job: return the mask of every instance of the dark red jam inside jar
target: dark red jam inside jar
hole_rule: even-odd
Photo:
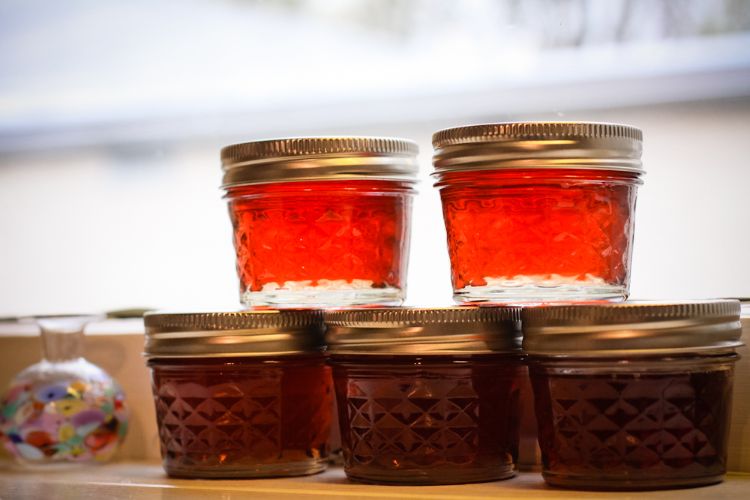
[[[407,141],[366,139],[321,139],[265,141],[227,147],[222,153],[225,169],[225,184],[233,229],[241,296],[244,304],[286,307],[298,305],[333,306],[373,304],[399,305],[404,298],[409,242],[409,227],[414,178],[416,146]]]
[[[455,298],[464,302],[623,299],[628,294],[637,187],[640,183],[640,131],[628,127],[585,124],[528,124],[527,129],[519,128],[523,123],[468,127],[440,132],[433,139],[436,149],[435,162],[445,221]]]
[[[519,430],[519,387],[523,374],[523,366],[519,357],[509,357],[486,355],[473,357],[415,356],[376,357],[370,356],[332,356],[332,363],[341,424],[346,474],[351,479],[365,482],[405,484],[445,484],[490,481],[514,476],[518,452]]]
[[[227,313],[233,316],[183,315],[154,315],[146,317],[148,337],[147,346],[164,470],[172,477],[199,478],[238,478],[304,475],[323,471],[327,466],[333,397],[331,374],[322,353],[315,350],[309,339],[295,338],[290,332],[306,320],[304,316],[247,320],[242,313]],[[200,330],[213,326],[224,330]]]
[[[470,310],[420,310],[400,309],[329,314],[329,339],[346,474],[351,479],[362,482],[382,484],[448,484],[490,481],[509,478],[515,474],[519,443],[519,389],[526,371],[519,354],[511,348],[517,340],[507,312],[497,313]],[[482,336],[498,338],[483,341]],[[492,353],[491,348],[507,351]]]
[[[596,323],[605,315],[594,312],[595,317],[585,311],[568,307],[566,311],[527,314],[532,320],[525,342],[528,350],[545,481],[554,486],[590,489],[651,489],[705,485],[721,481],[726,471],[734,366],[738,357],[734,351],[739,339],[736,302],[713,302],[665,306],[632,306],[641,309],[643,323],[636,322],[637,312],[610,313],[598,336],[591,332],[591,324],[577,332],[560,318]],[[550,321],[546,334],[538,321],[545,313]],[[680,328],[686,340],[679,344]],[[570,350],[572,341],[579,346]]]
[[[612,361],[570,362],[532,362],[531,368],[545,477],[548,482],[565,486],[613,488],[651,488],[710,484],[721,480],[726,471],[727,445],[735,356],[685,358],[629,359],[620,361],[621,369],[614,372]]]

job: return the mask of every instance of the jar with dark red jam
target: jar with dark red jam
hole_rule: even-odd
[[[524,329],[524,346],[529,358],[545,481],[554,486],[589,489],[649,489],[696,486],[720,482],[726,472],[734,367],[740,342],[739,302],[730,300],[672,303],[638,303],[550,306],[524,309],[522,314]]]
[[[326,313],[327,334],[338,409],[346,476],[355,481],[383,484],[447,484],[489,481],[509,478],[515,474],[519,442],[519,388],[526,370],[521,359],[517,308],[449,308],[445,309],[366,309]]]
[[[623,125],[565,122],[529,122],[479,125],[442,130],[433,135],[435,175],[441,196],[451,264],[454,298],[460,302],[495,302],[579,300],[622,300],[628,297],[637,187],[641,184],[641,130]]]
[[[411,203],[417,168],[416,159],[417,145],[410,141],[387,138],[328,137],[268,140],[227,146],[221,152],[226,193],[234,234],[241,299],[246,306],[269,305],[276,307],[314,306],[318,307],[375,304],[399,305],[404,301],[409,243]]]
[[[164,314],[146,314],[146,354],[150,368],[164,470],[172,477],[197,478],[246,478],[303,475],[321,472],[326,468],[333,402],[332,380],[322,352],[323,342],[322,313],[314,311],[267,311],[260,312]]]

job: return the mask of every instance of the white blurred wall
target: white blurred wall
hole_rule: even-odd
[[[231,308],[239,306],[229,220],[220,189],[219,147],[235,137],[187,143],[5,155],[0,163],[0,315],[100,310],[140,306],[167,308]],[[641,298],[750,296],[750,267],[746,264],[750,235],[744,222],[750,209],[750,165],[747,159],[747,142],[750,137],[750,98],[579,112],[565,114],[517,116],[513,119],[583,119],[624,122],[644,128],[646,181],[639,194],[632,285],[633,295]],[[289,135],[344,133],[362,135],[392,135],[412,138],[420,142],[422,179],[414,210],[408,303],[434,305],[451,303],[448,261],[438,195],[429,179],[431,148],[429,141],[433,130],[462,123],[507,119],[507,116],[478,116],[470,120],[361,126],[350,129],[289,129]]]

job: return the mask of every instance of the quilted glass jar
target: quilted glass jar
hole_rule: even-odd
[[[337,401],[346,476],[355,481],[384,484],[448,484],[499,480],[514,476],[519,442],[519,387],[525,373],[519,350],[518,310],[507,308],[452,308],[448,309],[379,309],[329,312],[326,317],[327,333]]]
[[[494,302],[584,300],[623,300],[628,296],[637,186],[641,183],[641,131],[630,126],[590,123],[552,122],[531,122],[481,125],[448,129],[433,135],[436,185],[440,190],[451,264],[454,298],[460,302]]]
[[[601,305],[555,306],[524,309],[524,346],[529,358],[545,481],[554,486],[590,489],[650,489],[706,485],[721,481],[726,471],[734,366],[738,357],[735,350],[740,344],[739,302],[735,301],[703,301],[680,303],[632,303]]]
[[[234,234],[241,299],[246,306],[269,305],[276,307],[314,306],[318,307],[373,304],[398,305],[404,300],[409,242],[411,202],[417,168],[416,163],[417,145],[410,141],[385,138],[357,138],[331,137],[269,140],[228,146],[221,153],[224,170],[224,182]]]
[[[146,354],[150,368],[164,470],[172,477],[199,478],[241,478],[303,475],[319,472],[326,469],[333,402],[331,376],[323,355],[322,315],[315,311],[268,311],[257,312],[174,314],[146,314]]]

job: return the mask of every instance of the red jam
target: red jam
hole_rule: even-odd
[[[242,293],[246,304],[254,303],[252,294],[263,290],[318,288],[322,290],[355,289],[395,290],[397,295],[404,288],[408,246],[408,219],[411,203],[411,189],[407,183],[388,181],[350,180],[346,181],[307,181],[253,185],[229,188],[228,193],[230,213],[234,229],[234,241]],[[390,301],[400,302],[400,297]]]
[[[172,477],[215,478],[297,475],[319,472],[325,470],[332,413],[332,392],[330,371],[321,355],[306,356],[300,355],[280,358],[153,359],[150,363],[164,469]]]
[[[396,356],[334,355],[332,361],[342,438],[346,473],[349,478],[364,482],[392,484],[444,484],[489,481],[507,478],[514,474],[519,442],[519,388],[525,369],[516,355],[434,356],[420,357],[400,355]]]
[[[611,368],[620,362],[606,361],[581,363],[565,362],[532,362],[530,371],[534,389],[545,480],[555,486],[602,489],[645,489],[709,484],[721,481],[726,470],[727,446],[735,355],[691,360],[655,359],[648,362],[630,361],[638,365],[629,371],[612,372]]]
[[[547,284],[551,286],[597,285],[626,287],[629,277],[637,178],[636,174],[588,170],[536,169],[497,170],[443,173],[440,182],[454,289],[458,291],[467,287],[480,287],[511,282],[512,286]]]

